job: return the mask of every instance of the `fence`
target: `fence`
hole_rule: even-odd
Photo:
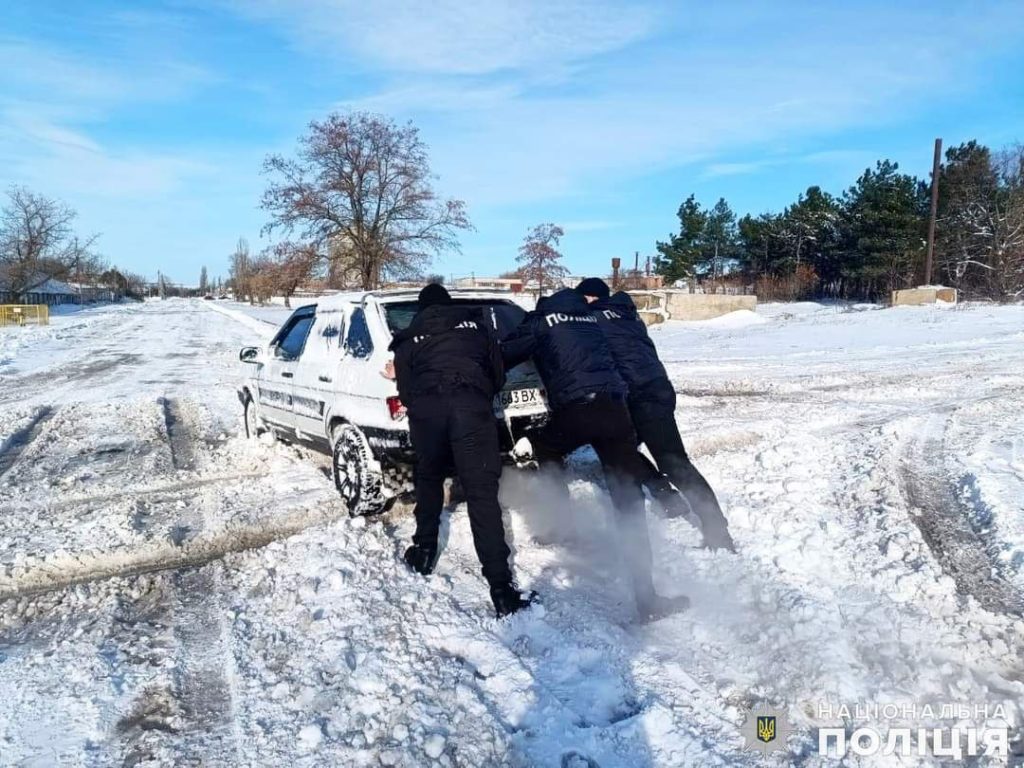
[[[43,303],[33,305],[0,305],[0,326],[15,325],[22,326],[27,324],[48,325],[49,319],[49,307]]]
[[[0,290],[0,304],[16,304],[29,305],[44,304],[48,305],[85,304],[89,303],[113,301],[119,298],[113,292],[105,288],[85,287],[79,291],[58,293],[34,291],[23,293],[4,290]]]

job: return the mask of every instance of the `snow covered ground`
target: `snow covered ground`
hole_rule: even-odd
[[[531,475],[508,471],[502,482],[520,581],[543,594],[544,605],[502,623],[493,620],[462,509],[455,511],[437,574],[427,581],[409,574],[396,559],[413,526],[406,512],[375,520],[349,519],[332,487],[325,459],[301,448],[244,440],[236,392],[238,347],[265,339],[288,310],[256,310],[223,302],[169,301],[91,309],[55,318],[47,328],[0,329],[0,765],[220,765],[673,766],[758,765],[761,758],[742,750],[741,726],[751,706],[764,702],[784,712],[796,730],[789,752],[764,764],[822,766],[838,762],[816,755],[821,704],[1005,705],[1019,765],[1024,673],[1024,307],[838,308],[811,304],[771,305],[709,321],[667,324],[652,331],[680,394],[677,418],[692,456],[719,493],[741,553],[705,553],[686,523],[651,518],[662,591],[693,597],[692,611],[638,627],[618,571],[609,503],[587,451],[574,458],[573,509],[552,507]],[[938,765],[931,757],[846,758],[849,765]]]

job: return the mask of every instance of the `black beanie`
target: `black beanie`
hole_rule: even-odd
[[[451,299],[450,295],[443,285],[436,283],[430,283],[421,290],[418,296],[418,309],[422,310],[428,307],[436,305],[447,305],[451,303]]]
[[[593,296],[599,299],[607,299],[610,295],[610,291],[609,287],[601,278],[590,277],[583,280],[576,286],[575,291],[581,295],[586,296]]]

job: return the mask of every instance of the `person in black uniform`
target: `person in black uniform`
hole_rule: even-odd
[[[665,493],[661,472],[665,475],[686,500],[701,526],[706,546],[712,549],[736,550],[728,528],[728,524],[710,485],[689,459],[675,420],[676,393],[659,358],[655,347],[631,297],[621,290],[612,296],[606,283],[598,278],[586,278],[575,289],[585,299],[607,339],[618,370],[629,386],[628,407],[639,441],[647,446],[657,464],[658,472],[651,466],[645,483],[657,499]]]
[[[514,333],[502,345],[502,353],[508,369],[532,357],[547,391],[551,415],[546,425],[528,434],[535,457],[543,469],[559,466],[563,457],[582,445],[591,444],[599,458],[618,514],[620,537],[640,616],[653,619],[688,607],[687,597],[666,598],[655,593],[652,577],[651,551],[640,480],[649,470],[638,450],[636,437],[626,405],[627,385],[617,371],[608,343],[583,296],[571,289],[564,289],[539,301],[535,310],[529,313]]]
[[[530,604],[514,586],[498,493],[501,463],[492,401],[506,380],[503,363],[495,335],[478,308],[456,306],[443,286],[431,283],[420,291],[418,311],[407,329],[396,333],[390,348],[394,353],[394,369],[400,398],[408,412],[411,442],[416,458],[414,471],[416,532],[403,558],[413,570],[425,576],[432,572],[438,556],[438,540],[445,479],[453,465],[465,495],[474,543],[497,615],[502,618]]]

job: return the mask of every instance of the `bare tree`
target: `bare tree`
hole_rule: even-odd
[[[233,288],[235,299],[241,301],[247,300],[253,304],[254,300],[251,283],[251,275],[252,269],[250,249],[247,239],[241,236],[238,241],[234,252],[231,256],[229,270]]]
[[[144,299],[147,294],[149,284],[146,278],[140,274],[128,272],[122,273],[126,283],[126,296],[138,300]]]
[[[316,248],[310,244],[296,243],[286,241],[276,245],[265,254],[265,260],[261,262],[261,269],[268,274],[271,287],[275,295],[280,295],[284,297],[286,307],[290,307],[290,299],[300,285],[308,281],[321,258]]]
[[[1019,144],[995,153],[994,166],[1000,180],[1000,189],[982,219],[982,233],[989,237],[990,295],[1001,300],[1017,300],[1024,296],[1024,145]]]
[[[558,262],[563,255],[556,249],[564,232],[560,226],[549,223],[536,226],[529,230],[519,250],[518,262],[520,266],[516,272],[525,282],[536,282],[536,294],[539,299],[546,285],[552,284],[557,279],[568,275],[568,270]]]
[[[412,123],[400,126],[384,116],[354,111],[346,114],[333,113],[322,121],[311,121],[308,134],[301,138],[295,160],[272,154],[264,162],[264,172],[274,177],[262,197],[262,206],[272,217],[265,230],[299,231],[304,239],[319,250],[345,245],[337,252],[351,257],[351,266],[357,269],[363,289],[374,289],[386,279],[413,273],[436,253],[458,249],[457,230],[471,228],[462,200],[440,199],[433,188],[426,147]]]
[[[204,264],[201,269],[198,287],[200,294],[204,295],[208,293],[209,286],[208,281],[208,274],[206,266]]]
[[[33,192],[23,187],[14,186],[7,191],[8,203],[0,212],[0,269],[8,290],[21,296],[40,286],[49,280],[65,277],[77,259],[81,259],[95,238],[83,243],[71,242],[72,233],[71,226],[76,213],[63,203]]]

